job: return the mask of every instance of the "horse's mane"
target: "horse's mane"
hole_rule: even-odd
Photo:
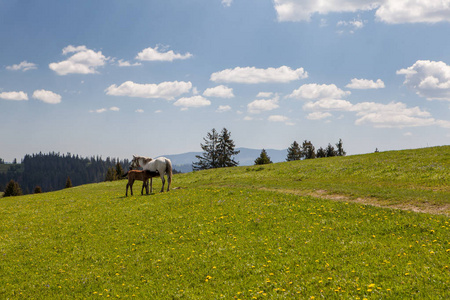
[[[134,158],[141,159],[145,162],[143,163],[146,164],[153,160],[152,158],[141,156],[134,156],[136,157]]]

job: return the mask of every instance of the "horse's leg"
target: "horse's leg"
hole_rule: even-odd
[[[147,178],[146,183],[146,193],[148,196],[149,192],[149,181]]]
[[[152,188],[152,178],[150,178],[150,193],[153,193]]]
[[[167,192],[171,189],[170,188],[172,177],[171,178],[170,174],[167,175],[168,179],[168,183]]]
[[[160,175],[162,182],[162,187],[160,192],[164,192],[164,188],[165,182],[164,173],[161,172],[160,174],[162,175]]]

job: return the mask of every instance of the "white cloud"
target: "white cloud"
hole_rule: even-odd
[[[403,23],[435,23],[443,21],[450,22],[450,0],[387,0],[382,4],[376,12],[376,18],[384,22],[394,24]]]
[[[232,88],[227,87],[223,85],[220,85],[213,88],[209,88],[204,91],[203,96],[208,97],[231,98],[233,98],[234,97],[233,90]]]
[[[320,120],[332,116],[331,113],[325,112],[315,112],[308,114],[307,119],[312,120]]]
[[[107,109],[106,108],[102,108],[100,109],[95,110],[91,110],[88,112],[93,113],[102,113],[107,111]]]
[[[352,34],[357,30],[362,29],[367,21],[362,20],[358,18],[359,19],[354,19],[350,21],[339,21],[337,24],[337,26],[341,28],[348,29],[348,31],[351,35]],[[343,33],[346,31],[344,30],[339,33]]]
[[[289,118],[285,116],[281,115],[272,115],[268,117],[268,121],[273,122],[285,122],[289,120]]]
[[[227,105],[220,105],[216,111],[217,112],[221,113],[224,112],[230,111],[232,109],[231,106]]]
[[[154,48],[149,47],[143,50],[136,56],[136,59],[143,61],[166,61],[181,60],[187,59],[193,56],[192,55],[192,54],[188,52],[185,54],[180,54],[176,53],[172,50],[167,51],[165,52],[161,52],[166,50],[165,49],[160,52],[159,49],[159,45]],[[162,47],[165,48],[167,47]]]
[[[133,64],[128,61],[125,61],[121,59],[118,62],[118,66],[121,67],[125,67],[138,66],[142,65],[142,64],[138,62],[134,63]]]
[[[140,113],[144,113],[144,110],[142,109],[138,109],[134,112]]]
[[[21,91],[19,92],[1,92],[0,95],[0,99],[9,100],[20,101],[24,100],[28,100],[28,96],[26,92]]]
[[[439,0],[434,1],[426,0],[331,0],[327,1],[307,0],[274,0],[274,6],[277,13],[278,20],[281,22],[286,21],[309,21],[314,14],[319,14],[324,15],[329,13],[350,12],[367,11],[376,9],[375,15],[378,20],[387,23],[395,24],[400,23],[434,23],[444,21],[450,21],[450,0]]]
[[[335,98],[341,98],[352,93],[348,91],[344,91],[340,89],[334,84],[328,85],[324,84],[320,85],[316,84],[305,84],[298,89],[294,90],[291,94],[287,96],[288,98],[305,99],[312,99]]]
[[[278,103],[279,101],[279,97],[277,94],[274,98],[265,100],[255,100],[247,105],[247,109],[249,113],[254,114],[258,114],[264,111],[268,111],[273,110],[279,107]]]
[[[141,84],[135,83],[131,81],[127,81],[118,86],[114,84],[110,86],[105,90],[107,95],[119,96],[123,96],[145,98],[162,98],[167,100],[171,100],[185,93],[189,92],[192,87],[192,82],[182,82],[177,81],[171,82],[163,82],[159,84]]]
[[[224,7],[230,7],[233,1],[234,0],[222,0],[221,2]]]
[[[450,66],[441,61],[418,60],[410,67],[397,71],[397,74],[401,75],[405,75],[404,85],[415,91],[419,96],[427,98],[429,100],[445,100],[450,101]]]
[[[93,113],[103,113],[109,110],[107,109],[108,108],[103,108],[95,110],[91,110],[88,112]],[[121,110],[117,107],[110,107],[109,109],[111,111],[119,111]],[[140,111],[138,110],[140,109],[136,110],[136,112]],[[143,113],[143,110],[142,111]]]
[[[291,120],[287,117],[282,115],[272,115],[268,117],[268,121],[271,122],[278,122],[285,123],[285,125],[287,125],[292,126],[296,124],[292,122],[289,121]]]
[[[46,103],[51,104],[57,104],[61,102],[61,95],[54,93],[54,92],[41,89],[42,90],[35,90],[32,96],[34,98]]]
[[[367,0],[331,0],[327,1],[307,0],[274,0],[275,10],[276,10],[279,21],[309,21],[312,15],[317,13],[320,14],[327,14],[333,12],[354,12],[362,10],[370,10],[375,8],[379,5],[379,1]]]
[[[326,98],[313,102],[309,102],[307,103],[302,107],[306,110],[312,110],[316,111],[323,110],[329,111],[330,110],[336,110],[340,111],[345,110],[343,111],[349,110],[353,107],[352,103],[346,100],[334,99]]]
[[[7,66],[6,69],[14,71],[17,71],[22,70],[23,72],[34,69],[37,69],[37,65],[36,64],[25,61],[20,62],[22,63],[11,65],[13,66]]]
[[[373,80],[352,78],[350,83],[346,85],[347,88],[356,89],[374,89],[385,88],[385,86],[384,82],[380,79],[378,79],[375,83]]]
[[[273,96],[273,93],[271,92],[259,92],[256,97],[259,98],[268,98]]]
[[[207,106],[211,105],[211,101],[210,101],[202,96],[198,95],[196,96],[180,98],[173,104],[176,106],[180,106],[184,108],[188,108],[192,107],[195,108],[200,107]]]
[[[97,73],[97,68],[103,66],[110,59],[103,55],[101,51],[96,52],[92,50],[86,48],[86,46],[80,46],[76,47],[69,45],[62,50],[64,56],[70,53],[76,53],[67,59],[67,60],[55,63],[50,63],[49,68],[54,71],[59,75],[76,74],[90,74]]]
[[[211,74],[210,80],[215,82],[244,83],[248,84],[267,83],[271,82],[278,83],[285,83],[296,80],[307,78],[308,74],[303,68],[299,68],[294,70],[286,66],[282,66],[278,68],[273,68],[261,69],[253,67],[237,67],[233,69],[227,69]]]

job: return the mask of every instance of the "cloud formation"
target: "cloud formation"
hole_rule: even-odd
[[[279,97],[277,94],[274,98],[265,100],[255,100],[247,105],[247,109],[249,113],[254,114],[258,114],[265,111],[270,111],[275,109],[279,107]]]
[[[348,91],[344,91],[340,89],[334,84],[327,85],[325,84],[321,85],[313,83],[314,84],[304,84],[299,88],[295,90],[289,95],[286,97],[297,99],[315,99],[332,98],[337,99],[346,96],[352,93]]]
[[[186,109],[189,108],[196,108],[211,105],[211,101],[210,101],[202,96],[198,95],[190,97],[184,97],[177,100],[174,104],[176,106],[180,106]]]
[[[210,97],[228,98],[232,98],[235,97],[233,93],[233,89],[225,86],[224,85],[220,85],[213,88],[209,88],[204,91],[203,96]]]
[[[41,101],[45,103],[52,104],[57,104],[61,102],[61,95],[54,93],[54,92],[41,89],[42,90],[35,90],[32,96],[33,98]]]
[[[307,78],[308,74],[302,67],[294,70],[286,66],[282,66],[278,68],[272,68],[262,69],[254,67],[237,67],[233,69],[226,69],[212,74],[209,80],[216,82],[239,83],[251,84],[266,83],[285,83],[301,79]]]
[[[154,48],[149,47],[143,50],[136,56],[136,59],[143,61],[165,61],[182,60],[187,59],[193,56],[191,53],[187,52],[186,54],[182,54],[176,53],[172,50],[167,51],[163,52],[165,50],[159,51],[159,45]]]
[[[110,59],[103,55],[101,51],[96,52],[83,46],[76,46],[69,45],[63,49],[62,53],[65,55],[72,53],[75,53],[66,60],[60,62],[50,63],[49,68],[54,71],[59,75],[76,74],[91,74],[98,73],[96,68],[103,66]]]
[[[314,14],[319,14],[323,15],[331,13],[353,12],[375,10],[376,19],[389,24],[410,23],[433,23],[445,21],[450,22],[450,0],[431,1],[421,0],[334,0],[327,1],[306,0],[274,0],[274,7],[277,13],[278,20],[281,22],[288,21],[309,21]]]
[[[352,78],[350,83],[346,85],[347,88],[356,89],[376,89],[385,88],[385,86],[384,82],[380,79],[378,79],[375,83],[373,80]]]
[[[14,71],[18,71],[20,70],[24,72],[29,70],[36,69],[37,69],[37,65],[36,64],[25,61],[20,62],[22,63],[11,65],[13,66],[7,66],[6,69]]]
[[[217,112],[221,113],[229,111],[232,109],[231,106],[227,105],[220,105],[216,111]]]
[[[163,82],[159,84],[141,84],[135,83],[131,81],[127,81],[118,86],[114,84],[110,86],[105,90],[107,95],[120,96],[134,97],[145,98],[162,98],[168,100],[173,100],[174,98],[179,96],[190,91],[192,87],[192,83],[190,82],[177,81],[171,82]]]
[[[0,95],[0,99],[17,101],[28,100],[28,94],[22,91],[18,92],[12,91],[14,92],[1,92]]]
[[[445,100],[450,101],[450,66],[441,61],[418,60],[411,66],[405,69],[398,70],[396,74],[405,75],[404,85],[416,92],[416,94],[429,100]]]

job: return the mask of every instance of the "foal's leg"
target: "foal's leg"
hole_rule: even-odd
[[[131,194],[131,196],[133,196],[133,192],[132,188],[134,183],[134,180],[131,180],[131,183],[129,182]]]

